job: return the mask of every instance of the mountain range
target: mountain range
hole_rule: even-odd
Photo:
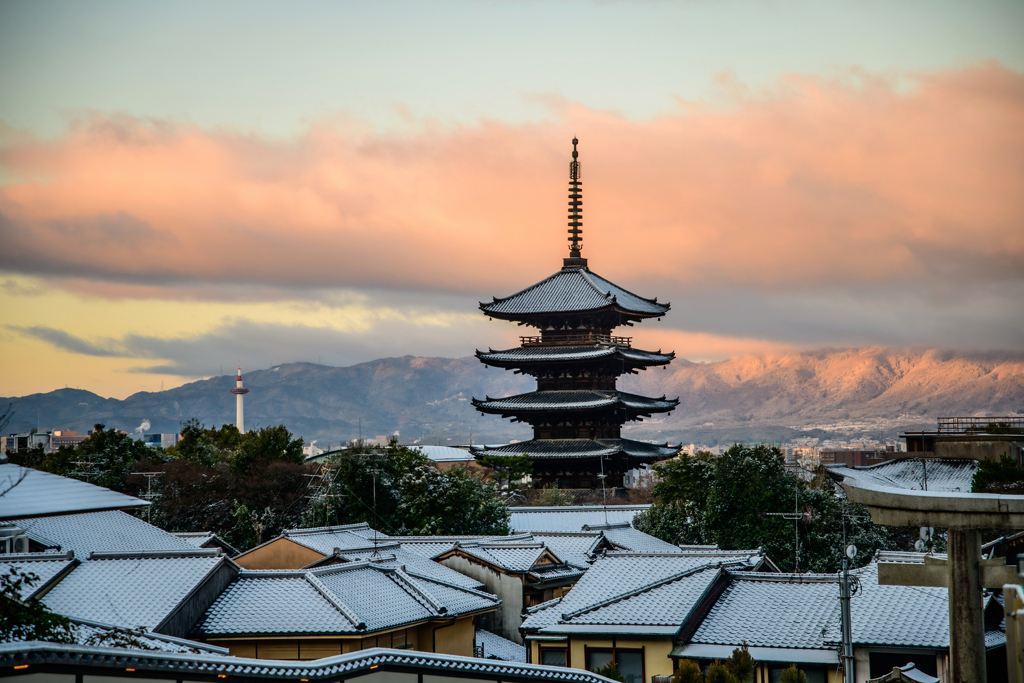
[[[628,392],[681,399],[675,412],[629,426],[623,433],[631,438],[704,443],[783,439],[801,435],[882,435],[891,441],[899,429],[935,427],[935,417],[959,415],[1007,415],[1024,413],[1024,353],[978,353],[873,347],[857,349],[816,351],[779,355],[744,356],[718,362],[696,363],[677,358],[669,367],[620,378],[619,388]],[[531,391],[536,384],[528,377],[484,366],[474,358],[436,358],[405,356],[340,367],[298,362],[245,373],[247,428],[280,424],[322,447],[355,438],[400,433],[401,443],[491,443],[532,438],[529,427],[477,413],[470,402],[471,397],[502,396]],[[234,376],[218,376],[159,392],[141,392],[120,401],[75,388],[0,400],[13,405],[15,414],[6,432],[25,431],[29,428],[87,430],[97,423],[130,431],[173,432],[189,417],[216,426],[235,421]]]

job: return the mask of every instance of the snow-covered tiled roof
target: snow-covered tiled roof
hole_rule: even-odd
[[[543,543],[495,543],[491,544],[465,544],[460,547],[465,552],[511,572],[528,572],[548,550]]]
[[[79,563],[74,557],[73,551],[66,553],[31,553],[0,555],[0,574],[7,574],[12,568],[23,574],[33,574],[39,579],[23,592],[22,598],[27,599],[33,597],[68,570]]]
[[[183,539],[122,511],[113,510],[99,512],[54,516],[20,520],[18,524],[34,540],[38,539],[42,544],[57,543],[62,550],[74,550],[79,557],[85,557],[93,551],[129,551],[190,550],[196,547]]]
[[[487,631],[477,629],[475,636],[475,644],[478,650],[482,651],[482,658],[514,662],[527,662],[527,656],[526,647]]]
[[[651,505],[615,505],[606,507],[596,506],[512,507],[509,527],[517,531],[581,531],[585,525],[600,525],[609,522],[613,523],[626,522],[631,524],[636,515],[649,509]]]
[[[149,502],[85,482],[20,466],[12,463],[0,462],[0,492],[5,492],[0,498],[0,520],[8,521],[46,516],[98,511],[130,509],[148,506]]]
[[[229,649],[157,633],[129,630],[114,625],[82,619],[70,619],[74,626],[77,641],[81,643],[101,645],[126,649],[158,650],[162,652],[228,655]],[[138,643],[142,646],[137,648],[133,643]]]
[[[822,635],[822,631],[838,618],[838,579],[836,575],[809,575],[733,573],[731,582],[712,607],[690,639],[690,643],[738,645],[744,642],[751,646],[764,647],[810,649],[835,649]]]
[[[677,407],[679,399],[652,398],[615,390],[543,390],[501,398],[487,398],[483,401],[473,398],[472,403],[480,412],[500,414],[508,416],[539,412],[561,411],[565,412],[610,410],[631,416],[642,415],[671,411]]]
[[[185,551],[169,551],[165,553],[95,553],[74,569],[41,599],[53,611],[71,617],[102,622],[128,628],[144,627],[152,631],[179,606],[186,597],[223,563],[230,562],[217,551],[192,549]]]
[[[604,535],[615,545],[630,551],[639,552],[679,552],[679,549],[675,546],[631,527],[611,527],[603,530]],[[601,528],[599,525],[590,529]]]
[[[977,459],[932,459],[907,457],[868,466],[849,468],[844,465],[834,465],[826,466],[829,473],[845,481],[850,480],[855,486],[875,488],[880,486],[901,489],[936,492],[970,492],[972,479],[977,467]]]
[[[309,570],[245,570],[221,595],[206,613],[196,630],[206,636],[237,634],[364,633],[416,623],[444,616],[448,617],[496,608],[501,600],[483,592],[437,581],[430,577],[406,572],[402,568],[368,561],[362,561]]]
[[[719,561],[705,557],[693,557],[680,554],[657,554],[623,553],[599,557],[582,577],[562,599],[531,608],[521,628],[533,631],[544,629],[550,631],[570,626],[587,628],[600,625],[619,626],[662,626],[673,632],[681,626],[684,619],[720,571]]]
[[[505,350],[490,350],[486,352],[477,351],[476,355],[484,363],[493,365],[515,367],[524,364],[571,362],[575,363],[604,361],[613,359],[626,363],[631,367],[658,365],[667,365],[675,358],[674,352],[666,353],[646,351],[609,343],[596,343],[596,344],[573,346],[537,346],[517,347]]]
[[[357,524],[328,527],[320,527],[285,530],[282,535],[289,539],[324,555],[331,555],[334,548],[348,549],[363,548],[371,546],[376,542],[392,540],[388,535],[373,529],[366,522]]]
[[[476,580],[425,557],[421,554],[398,544],[379,547],[376,551],[378,558],[374,557],[375,549],[371,548],[354,551],[342,551],[341,558],[349,562],[355,562],[374,559],[375,563],[384,566],[404,566],[409,570],[436,580],[452,584],[469,589],[476,589],[481,588],[483,584]]]
[[[603,544],[604,536],[602,532],[534,532],[532,536],[534,540],[544,543],[562,561],[572,566],[583,569],[588,569],[590,565],[589,561],[595,553],[596,549]]]

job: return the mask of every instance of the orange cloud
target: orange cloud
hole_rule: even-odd
[[[941,287],[945,283],[1017,281],[1024,272],[1024,75],[990,63],[967,69],[922,75],[906,93],[889,80],[861,73],[837,80],[795,75],[770,92],[753,94],[736,87],[727,106],[682,103],[677,111],[641,122],[571,104],[560,105],[551,121],[513,125],[489,120],[472,127],[425,125],[404,134],[377,134],[343,118],[314,124],[298,139],[284,141],[161,121],[89,113],[57,140],[40,140],[8,128],[0,129],[0,177],[13,179],[0,187],[0,269],[55,278],[102,295],[219,284],[280,288],[369,287],[505,295],[557,269],[565,250],[568,138],[580,137],[584,187],[584,251],[594,269],[652,296],[695,287],[788,288],[893,283]]]

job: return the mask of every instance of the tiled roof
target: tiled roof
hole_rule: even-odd
[[[132,640],[142,643],[142,648],[133,648],[130,644],[112,645],[110,640],[104,640],[106,647],[115,647],[127,649],[157,650],[174,653],[188,653],[225,655],[229,654],[228,649],[207,644],[157,633],[132,631],[128,634]],[[85,643],[108,636],[116,637],[119,633],[123,634],[127,630],[113,625],[88,620],[76,619],[70,619],[75,627],[77,642]],[[124,643],[121,639],[113,641]]]
[[[43,602],[55,612],[71,617],[102,622],[128,628],[144,627],[153,631],[212,572],[222,563],[228,561],[215,550],[192,550],[150,554],[112,553],[95,553],[77,567],[42,598]]]
[[[822,630],[830,626],[838,617],[838,580],[836,575],[798,575],[733,573],[730,584],[717,600],[689,641],[693,643],[731,645],[738,645],[744,642],[751,646],[765,647],[811,649],[834,649],[822,636]]]
[[[363,633],[402,626],[444,616],[454,616],[497,607],[501,601],[489,594],[436,580],[389,564],[363,561],[304,571],[250,570],[241,572],[237,581],[227,588],[207,612],[197,627],[197,631],[207,636],[232,634]]]
[[[514,507],[510,508],[510,528],[517,531],[563,531],[574,532],[581,531],[584,526],[590,524],[597,525],[605,523],[605,519],[612,523],[623,522],[631,523],[636,515],[649,509],[650,505],[604,506],[560,506]]]
[[[560,559],[569,565],[583,569],[588,569],[590,565],[589,561],[593,556],[596,550],[602,543],[604,536],[601,532],[535,532],[531,535],[535,540],[544,543]]]
[[[494,544],[460,544],[462,550],[483,560],[512,572],[528,572],[547,550],[543,543],[496,543]]]
[[[663,552],[667,553],[680,552],[677,547],[660,539],[630,527],[607,528],[602,533],[615,545],[628,550],[638,552]]]
[[[376,563],[385,566],[405,566],[408,570],[433,579],[468,589],[476,589],[481,588],[483,584],[472,578],[467,576],[425,557],[420,553],[401,545],[395,545],[379,546],[378,555],[388,559],[383,559]],[[355,562],[369,560],[374,557],[374,548],[369,549],[342,551],[341,558],[349,562]]]
[[[522,627],[528,631],[567,625],[653,625],[680,628],[684,619],[717,573],[720,562],[712,558],[670,554],[620,553],[599,557],[585,574],[559,602],[552,601],[529,610]]]
[[[329,527],[320,527],[285,530],[282,535],[296,542],[324,555],[331,555],[334,548],[348,549],[372,546],[375,540],[380,541],[392,540],[388,535],[373,529],[366,523]]]
[[[107,511],[19,520],[18,524],[34,540],[38,539],[42,544],[57,543],[62,550],[74,550],[79,557],[84,557],[94,551],[140,551],[163,550],[190,550],[196,547],[183,539],[122,511]]]
[[[301,677],[312,681],[327,680],[355,680],[365,673],[414,672],[443,676],[447,674],[470,675],[480,679],[522,682],[542,680],[563,683],[612,683],[609,679],[584,670],[414,651],[373,648],[311,661],[289,661],[242,658],[210,654],[175,653],[161,652],[151,654],[91,646],[33,642],[0,644],[0,668],[26,665],[38,669],[48,665],[65,666],[70,661],[87,674],[122,673],[125,668],[134,668],[141,672],[165,673],[165,677],[232,675],[274,680],[293,681]]]
[[[519,347],[503,350],[476,351],[476,356],[483,362],[490,365],[516,367],[541,363],[583,363],[614,359],[626,363],[629,367],[660,365],[667,365],[675,358],[674,352],[667,353],[647,351],[605,343],[587,345],[571,346],[535,346]]]
[[[482,651],[483,658],[515,662],[527,662],[527,653],[525,647],[495,634],[478,629],[475,635],[475,644],[478,650]]]
[[[626,439],[540,439],[494,447],[473,447],[473,455],[519,455],[526,453],[533,459],[599,458],[620,455],[643,461],[651,461],[670,458],[678,454],[678,447],[652,444]]]
[[[857,486],[884,487],[935,492],[969,492],[971,488],[971,480],[977,468],[977,461],[972,459],[924,459],[908,457],[864,467],[847,468],[843,465],[827,466],[827,472],[844,480],[849,480]]]
[[[61,574],[79,563],[74,557],[74,552],[60,554],[50,553],[32,553],[8,555],[0,555],[0,574],[7,574],[12,568],[22,573],[33,573],[40,579],[35,583],[22,596],[23,600],[30,598],[44,589]]]
[[[0,498],[0,520],[10,520],[93,511],[131,509],[150,505],[146,501],[85,482],[0,461],[0,492],[6,491]]]
[[[670,305],[658,303],[654,300],[640,297],[608,281],[585,268],[572,268],[560,270],[547,278],[517,293],[502,299],[495,298],[492,303],[480,303],[480,308],[486,313],[495,317],[511,319],[538,314],[561,312],[590,312],[608,309],[619,310],[640,318],[662,316],[670,309]]]
[[[631,416],[672,411],[678,404],[678,399],[653,398],[611,390],[543,390],[497,399],[488,398],[482,401],[474,398],[471,403],[481,412],[500,414],[509,416],[532,412],[567,411],[623,410]]]
[[[473,456],[469,451],[464,449],[445,446],[438,446],[422,445],[414,447],[419,450],[429,459],[434,462],[460,462],[473,460]]]

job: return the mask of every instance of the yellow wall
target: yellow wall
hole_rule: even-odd
[[[406,648],[443,654],[473,656],[475,631],[472,616],[460,617],[451,624],[427,623],[412,627],[372,634],[362,638],[259,638],[224,640],[210,639],[211,644],[227,647],[232,656],[263,659],[302,660],[314,659],[376,647],[393,648]]]
[[[586,670],[585,648],[601,648],[644,649],[645,680],[649,682],[652,676],[668,676],[673,674],[673,661],[669,656],[673,647],[673,641],[671,637],[640,639],[616,636],[614,640],[610,639],[587,638],[586,636],[573,636],[569,641],[569,667]],[[561,648],[562,644],[548,641],[530,641],[530,662],[539,663],[539,651],[541,647]]]
[[[235,562],[244,569],[299,569],[324,558],[322,554],[305,547],[287,538],[282,537],[234,558]]]

